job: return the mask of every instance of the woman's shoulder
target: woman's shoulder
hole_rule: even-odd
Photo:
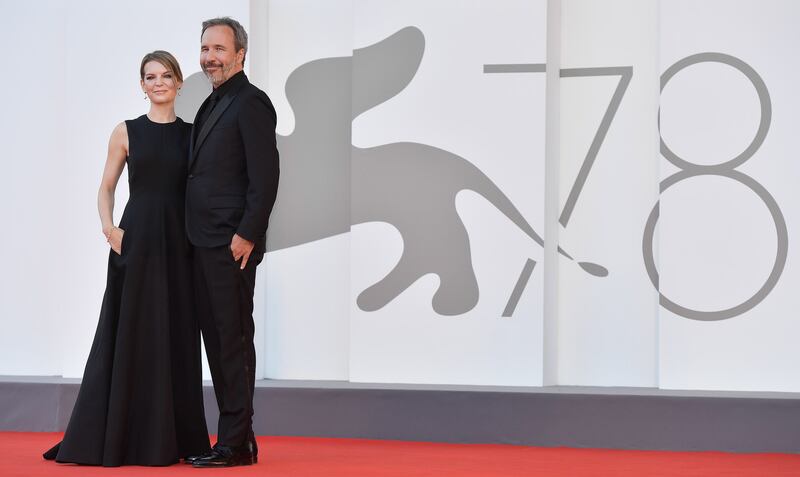
[[[140,116],[135,118],[129,119],[124,120],[121,124],[126,125],[141,123],[145,123],[148,121],[147,116],[148,115],[144,114]]]
[[[142,115],[135,118],[123,120],[116,128],[121,128],[123,133],[127,136],[131,134],[135,135],[146,128],[148,119],[146,115]]]
[[[117,124],[112,131],[109,140],[109,148],[114,149],[123,148],[127,154],[127,152],[129,137],[129,120],[125,120]]]
[[[123,120],[117,124],[112,131],[111,135],[112,139],[116,137],[127,137],[130,124],[133,120]]]
[[[179,127],[183,129],[190,130],[192,129],[193,124],[185,121],[180,117],[176,116],[176,122]]]

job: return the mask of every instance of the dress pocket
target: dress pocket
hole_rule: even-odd
[[[123,232],[122,236],[120,239],[120,252],[118,253],[112,248],[110,247],[110,243],[109,246],[110,248],[113,253],[119,256],[122,256],[125,250],[126,237],[127,233],[123,228]]]

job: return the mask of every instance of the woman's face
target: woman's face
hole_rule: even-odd
[[[181,85],[177,80],[174,73],[168,69],[158,61],[151,61],[145,64],[144,71],[144,77],[141,81],[142,88],[152,103],[162,104],[174,102],[179,89]]]

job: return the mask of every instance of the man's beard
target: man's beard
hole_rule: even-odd
[[[231,70],[235,67],[235,63],[232,63],[227,66],[221,63],[219,64],[209,65],[218,67],[218,72],[221,76],[219,80],[215,80],[213,73],[208,73],[206,64],[203,67],[203,71],[206,76],[212,84],[212,85],[216,87],[223,83],[228,79],[228,75]]]

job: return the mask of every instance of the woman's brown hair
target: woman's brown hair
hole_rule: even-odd
[[[146,64],[152,61],[156,61],[172,72],[175,76],[175,78],[179,83],[183,83],[183,76],[178,62],[173,55],[166,51],[161,50],[157,50],[150,53],[146,54],[142,60],[140,67],[140,78],[144,80],[144,69]]]

